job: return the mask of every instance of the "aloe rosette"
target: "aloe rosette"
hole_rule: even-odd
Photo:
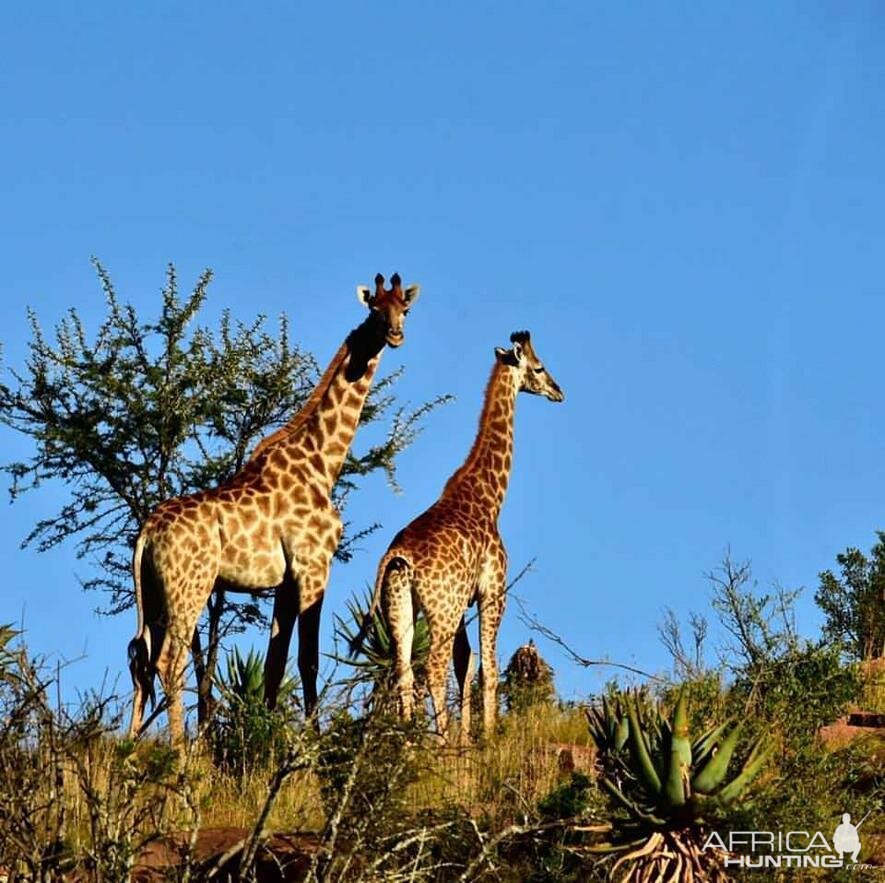
[[[636,694],[624,692],[587,711],[590,732],[600,755],[600,785],[627,814],[627,821],[617,824],[618,841],[598,847],[598,851],[624,852],[612,868],[612,875],[624,870],[624,880],[726,880],[719,852],[701,850],[703,826],[724,814],[740,800],[742,794],[762,769],[770,753],[766,739],[760,736],[737,772],[728,777],[742,731],[741,722],[728,721],[710,727],[695,739],[690,734],[687,689],[680,690],[671,722],[655,707],[644,709]]]

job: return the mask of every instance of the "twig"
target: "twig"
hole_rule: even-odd
[[[528,611],[524,603],[518,596],[513,595],[520,608],[520,619],[529,629],[536,632],[546,639],[560,647],[571,659],[574,663],[583,667],[603,666],[612,667],[627,671],[658,683],[668,683],[667,679],[650,673],[636,667],[603,659],[599,660],[588,659],[578,653],[562,638],[542,623],[532,614]]]
[[[483,845],[481,851],[467,867],[458,879],[458,883],[467,883],[478,869],[489,860],[495,849],[504,841],[512,837],[538,834],[559,828],[570,830],[594,831],[598,826],[583,826],[579,828],[574,826],[575,818],[554,820],[536,825],[510,825],[488,840]],[[474,821],[473,825],[481,844],[483,844],[482,837]],[[612,826],[599,826],[607,831]]]
[[[267,827],[267,821],[281,789],[287,778],[296,770],[309,768],[311,763],[307,762],[294,763],[296,750],[293,746],[285,761],[275,772],[270,784],[268,794],[252,832],[242,853],[239,864],[239,873],[241,878],[253,863],[259,847],[268,836]]]
[[[428,835],[439,832],[452,827],[455,823],[449,822],[430,827],[422,827],[419,831],[404,839],[399,841],[392,847],[376,859],[367,869],[366,873],[370,874],[374,872],[392,856],[407,848],[416,842],[423,842]]]
[[[213,880],[225,864],[236,855],[242,851],[246,844],[246,838],[242,838],[234,844],[218,857],[214,861],[211,866],[203,870],[205,880]]]

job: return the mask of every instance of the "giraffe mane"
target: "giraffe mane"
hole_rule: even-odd
[[[256,446],[247,462],[252,463],[262,456],[270,447],[293,436],[303,428],[322,400],[337,373],[350,351],[349,338],[339,349],[302,408],[294,417],[281,427],[261,440]]]
[[[481,454],[483,438],[490,420],[492,405],[492,389],[506,369],[504,364],[496,359],[485,388],[483,399],[483,405],[479,417],[477,433],[467,457],[460,467],[450,477],[443,488],[443,496],[448,491],[455,488],[463,478],[475,467],[477,459]]]

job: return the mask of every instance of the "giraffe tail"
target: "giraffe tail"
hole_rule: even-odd
[[[411,565],[402,554],[391,548],[382,558],[378,568],[371,604],[364,618],[356,635],[349,643],[349,654],[351,658],[356,657],[360,652],[377,613],[385,580],[390,570],[410,569]]]
[[[149,699],[152,709],[156,704],[156,695],[154,685],[156,669],[152,659],[153,641],[151,623],[158,618],[154,602],[157,596],[155,575],[150,551],[145,555],[145,538],[140,534],[136,544],[133,560],[133,571],[137,617],[137,627],[136,636],[130,641],[127,649],[130,672],[135,689],[145,700]]]

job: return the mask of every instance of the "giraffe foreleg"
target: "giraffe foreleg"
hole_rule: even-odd
[[[319,667],[319,626],[323,597],[321,596],[310,606],[301,612],[298,622],[299,636],[298,663],[299,671],[302,682],[305,713],[309,718],[315,713],[318,701],[317,682]]]
[[[453,662],[460,695],[460,728],[459,737],[462,745],[466,745],[469,740],[471,725],[471,696],[473,668],[473,657],[466,629],[465,618],[462,616],[454,638],[453,651]]]
[[[304,569],[298,576],[299,593],[298,606],[298,664],[304,699],[305,714],[309,717],[315,713],[318,699],[317,686],[319,667],[319,637],[321,609],[329,574],[330,560],[317,560],[313,565]]]
[[[480,627],[480,654],[481,660],[480,679],[483,701],[483,729],[486,736],[491,735],[496,721],[498,708],[497,701],[498,671],[496,648],[498,632],[503,615],[506,597],[507,554],[500,537],[496,535],[489,548],[477,592]]]
[[[284,581],[275,591],[273,616],[267,654],[265,664],[265,701],[269,709],[275,709],[278,698],[279,689],[285,675],[292,633],[298,613],[299,601],[297,580],[288,574]]]

